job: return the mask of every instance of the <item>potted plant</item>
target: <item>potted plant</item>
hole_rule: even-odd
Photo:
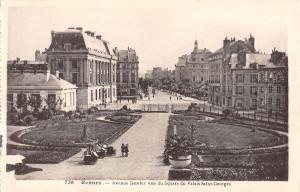
[[[167,140],[166,153],[167,157],[168,155],[168,160],[170,164],[174,166],[176,168],[184,168],[190,165],[191,163],[192,158],[191,143],[188,142],[185,136],[180,137],[176,135],[172,136]]]

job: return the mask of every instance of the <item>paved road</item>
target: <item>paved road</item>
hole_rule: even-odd
[[[141,119],[137,123],[112,144],[117,149],[117,153],[115,157],[109,157],[98,160],[97,165],[84,165],[82,161],[83,157],[83,152],[81,152],[67,160],[59,164],[49,165],[43,165],[37,164],[31,166],[35,167],[43,168],[43,171],[35,172],[29,174],[17,176],[17,179],[133,179],[164,180],[168,178],[168,174],[169,166],[164,165],[162,162],[162,153],[164,149],[164,144],[167,128],[169,116],[171,114],[165,113],[145,113]],[[120,157],[120,147],[122,143],[129,143],[129,157]]]
[[[153,99],[151,96],[149,101],[146,97],[142,100],[138,100],[136,104],[132,104],[131,100],[129,103],[127,100],[122,100],[121,103],[115,104],[115,103],[107,105],[106,108],[107,109],[111,109],[115,110],[116,109],[120,109],[123,105],[127,105],[129,108],[134,109],[141,109],[142,105],[145,104],[188,104],[188,106],[191,102],[204,103],[204,101],[203,101],[188,97],[183,97],[182,99],[178,99],[177,101],[177,97],[174,95],[170,95],[169,93],[156,90],[156,93]],[[171,101],[170,99],[171,96]],[[100,107],[103,108],[105,107]]]

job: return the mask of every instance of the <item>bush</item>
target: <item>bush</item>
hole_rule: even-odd
[[[99,111],[97,107],[92,107],[88,109],[88,113],[91,114],[93,114]]]
[[[32,125],[32,123],[34,120],[34,119],[33,115],[27,115],[24,117],[24,121],[26,125]]]

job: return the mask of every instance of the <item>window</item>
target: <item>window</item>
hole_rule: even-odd
[[[40,94],[31,94],[31,98],[33,102],[34,100],[35,102],[40,100]]]
[[[72,83],[76,85],[77,83],[77,73],[72,73]]]
[[[251,74],[250,77],[250,81],[253,82],[257,82],[257,74]]]
[[[193,81],[195,81],[195,76],[193,76]]]
[[[71,43],[65,43],[64,46],[65,51],[66,50],[70,50],[71,48]]]
[[[195,68],[195,64],[193,64],[193,68]]]
[[[281,104],[281,102],[280,98],[277,98],[276,101],[276,107],[279,108],[280,108]]]
[[[261,93],[264,93],[264,87],[261,87],[260,91],[261,89]]]
[[[244,74],[236,74],[236,82],[244,82]]]
[[[58,65],[59,69],[63,69],[64,65],[63,67],[63,60],[61,59],[59,60],[58,61]]]
[[[93,83],[93,73],[90,73],[90,83]]]
[[[273,87],[271,86],[269,86],[269,93],[272,93],[273,91]]]
[[[95,100],[98,100],[98,93],[96,89],[95,92]]]
[[[272,105],[272,97],[269,97],[268,100],[268,104],[271,105]]]
[[[252,99],[252,107],[255,107],[256,109],[257,103],[257,99]]]
[[[201,75],[201,81],[203,81],[203,77]]]
[[[72,69],[77,69],[77,60],[72,60]]]
[[[90,95],[91,93],[91,101],[93,101],[93,91],[92,89]]]
[[[134,83],[136,82],[135,75],[135,73],[131,73],[131,82]]]
[[[252,86],[251,85],[250,90],[251,95],[257,95],[257,91],[256,86]]]
[[[260,98],[260,105],[264,105],[264,99],[262,98]]]
[[[279,86],[277,86],[277,93],[281,93],[281,87]]]
[[[245,94],[244,93],[244,86],[236,86],[236,94],[239,95]]]
[[[122,73],[122,75],[123,83],[127,83],[128,81],[128,74],[126,72]]]
[[[265,81],[265,74],[263,73],[261,73],[259,74],[260,78],[259,76],[259,81],[261,81],[261,82]]]

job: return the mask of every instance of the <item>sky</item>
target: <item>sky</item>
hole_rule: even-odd
[[[286,1],[266,0],[238,0],[216,1],[212,0],[158,1],[138,1],[132,0],[126,1],[112,0],[110,1],[89,1],[85,4],[80,3],[66,4],[36,4],[32,6],[11,6],[8,10],[8,59],[13,59],[17,57],[28,60],[33,60],[35,49],[43,50],[50,46],[51,30],[58,31],[63,31],[70,27],[82,27],[86,30],[90,30],[102,35],[102,38],[110,42],[113,46],[117,46],[119,50],[126,49],[128,46],[136,50],[140,60],[140,73],[158,66],[173,69],[178,57],[184,54],[189,54],[193,49],[194,41],[198,39],[198,47],[215,51],[221,47],[225,36],[243,40],[251,34],[255,37],[255,46],[257,50],[268,53],[275,47],[281,51],[288,51],[287,15],[289,14]]]

